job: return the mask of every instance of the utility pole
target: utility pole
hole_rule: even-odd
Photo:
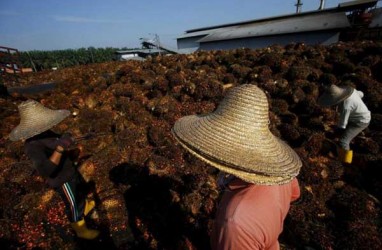
[[[153,43],[158,51],[159,55],[161,55],[160,40],[159,35],[156,33],[149,33],[149,35],[154,35]]]
[[[300,13],[301,12],[301,8],[303,4],[302,4],[301,0],[297,0],[297,3],[295,4],[296,8],[296,13]]]
[[[155,34],[155,38],[156,46],[159,52],[159,55],[161,55],[160,42],[158,34]]]
[[[319,10],[323,10],[325,7],[325,0],[320,0],[320,3]]]

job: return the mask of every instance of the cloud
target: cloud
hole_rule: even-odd
[[[60,22],[64,22],[81,23],[125,23],[128,21],[126,20],[113,20],[97,19],[93,19],[81,17],[69,16],[53,16],[53,19]]]

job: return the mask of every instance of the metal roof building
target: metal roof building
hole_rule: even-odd
[[[353,25],[349,19],[347,13],[354,11],[363,11],[376,5],[377,0],[362,0],[339,4],[338,7],[288,15],[279,16],[262,19],[220,25],[189,30],[177,38],[178,50],[184,53],[189,53],[198,50],[220,50],[231,49],[243,47],[252,48],[260,48],[276,44],[285,45],[294,42],[302,42],[308,44],[320,44],[327,45],[339,41],[340,32],[344,30],[350,29]]]
[[[160,41],[154,41],[147,39],[143,39],[142,37],[141,41],[142,39],[141,45],[142,43],[142,49],[120,50],[115,52],[115,59],[120,61],[127,60],[136,60],[141,61],[146,59],[147,57],[152,56],[160,55],[175,54],[178,52],[176,51],[165,47],[158,42]]]

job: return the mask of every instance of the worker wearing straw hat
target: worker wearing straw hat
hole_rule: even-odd
[[[362,100],[364,95],[362,91],[359,91],[350,86],[342,87],[332,84],[326,90],[318,99],[318,104],[325,107],[338,106],[339,113],[338,128],[337,130],[340,135],[339,141],[338,154],[339,160],[345,163],[352,163],[353,152],[350,148],[350,142],[369,125],[371,118],[371,114],[364,102]]]
[[[193,155],[212,166],[220,170],[226,178],[223,177],[225,189],[218,208],[211,238],[212,249],[279,249],[278,237],[283,228],[283,222],[289,210],[290,203],[300,196],[300,189],[296,178],[302,165],[299,156],[285,143],[271,133],[268,127],[269,121],[268,101],[264,92],[255,85],[244,84],[229,90],[226,96],[215,111],[209,114],[202,116],[193,115],[184,117],[178,120],[172,129],[172,133],[179,143]]]
[[[20,124],[11,131],[9,138],[13,141],[17,141],[21,140],[25,142],[24,146],[26,155],[33,161],[33,164],[39,174],[46,179],[47,184],[59,193],[65,204],[65,209],[72,226],[78,237],[86,239],[93,239],[98,236],[99,231],[87,228],[84,218],[95,206],[95,202],[91,200],[86,199],[87,194],[85,190],[86,183],[75,167],[72,160],[68,156],[68,149],[74,142],[70,134],[59,135],[49,130],[69,116],[70,112],[67,110],[52,110],[33,100],[28,100],[20,104],[18,108],[20,115]]]

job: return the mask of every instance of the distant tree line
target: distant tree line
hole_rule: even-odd
[[[62,68],[69,67],[77,65],[84,65],[103,62],[111,61],[115,59],[115,52],[121,49],[113,48],[101,48],[87,47],[89,48],[71,49],[62,50],[42,51],[30,51],[20,52],[20,60],[23,67],[31,68],[34,70],[38,71],[46,69],[51,69],[55,67]],[[127,50],[127,48],[123,48],[123,50]]]

